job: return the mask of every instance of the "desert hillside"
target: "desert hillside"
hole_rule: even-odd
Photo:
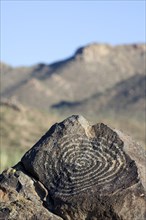
[[[145,115],[145,108],[146,80],[146,76],[141,74],[137,74],[127,79],[115,84],[112,88],[108,89],[103,92],[98,92],[90,97],[85,99],[81,101],[71,102],[65,101],[65,100],[51,106],[54,110],[55,109],[65,112],[81,112],[85,113],[85,114],[90,112],[93,116],[94,115],[101,112],[105,112],[107,113],[111,111],[115,113],[116,114],[122,114],[126,115],[133,114],[134,117],[138,119],[144,119]]]

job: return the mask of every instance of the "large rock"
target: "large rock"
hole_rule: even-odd
[[[1,213],[8,219],[43,219],[86,220],[104,220],[108,219],[123,220],[144,220],[146,217],[146,189],[145,168],[146,164],[145,159],[145,151],[128,137],[119,131],[115,131],[101,123],[91,126],[88,123],[82,116],[72,116],[60,123],[53,125],[50,129],[23,157],[20,163],[9,171],[4,172],[1,176],[1,193],[5,199],[2,204]],[[24,199],[24,207],[19,206],[20,197]],[[10,196],[13,191],[15,195],[15,199]]]

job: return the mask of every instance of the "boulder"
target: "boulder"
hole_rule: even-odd
[[[110,128],[106,125],[100,123],[91,126],[82,116],[75,115],[65,119],[62,123],[57,123],[51,127],[49,131],[25,154],[17,165],[2,173],[0,177],[0,188],[2,204],[0,208],[2,219],[47,219],[84,220],[144,220],[146,217],[146,186],[145,169],[146,165],[145,154],[145,150],[137,144],[129,137],[121,132]]]

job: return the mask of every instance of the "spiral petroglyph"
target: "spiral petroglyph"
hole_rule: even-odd
[[[57,193],[67,195],[79,193],[79,192],[91,187],[94,185],[100,186],[104,184],[108,183],[112,181],[121,173],[122,173],[125,168],[126,164],[126,160],[124,152],[120,149],[116,143],[113,143],[112,147],[108,148],[103,144],[104,138],[100,140],[82,138],[78,136],[73,136],[69,135],[64,137],[60,139],[58,145],[60,149],[59,153],[56,156],[56,149],[52,148],[51,153],[54,159],[55,155],[57,158],[57,160],[50,160],[47,154],[45,160],[48,161],[45,165],[45,169],[49,171],[49,176],[52,181],[50,187],[56,191]]]
[[[131,180],[130,172],[134,172],[136,176],[136,170],[134,162],[126,155],[123,149],[123,143],[116,132],[115,132],[105,125],[101,123],[91,126],[87,122],[83,117],[77,116],[72,116],[64,121],[53,126],[42,138],[22,159],[22,161],[26,169],[40,180],[49,191],[50,194],[62,199],[68,200],[68,197],[82,193],[91,191],[102,192],[106,194],[110,191],[114,192],[128,185],[133,181],[137,181],[137,179]]]

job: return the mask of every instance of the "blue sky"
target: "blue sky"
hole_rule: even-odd
[[[115,45],[119,44],[140,43],[145,42],[145,0],[139,0],[135,1],[129,0],[117,0],[112,1],[108,0],[96,1],[60,1],[44,1],[40,0],[36,1],[20,0],[15,1],[11,0],[1,0],[1,60],[13,66],[30,65],[34,65],[41,62],[48,63],[66,58],[74,53],[77,48],[84,45],[94,42],[103,43],[107,43]]]

